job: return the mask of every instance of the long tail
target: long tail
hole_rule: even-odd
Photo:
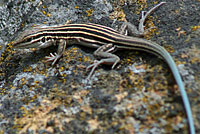
[[[167,63],[171,70],[179,88],[182,98],[183,102],[186,112],[190,129],[190,133],[193,134],[195,134],[195,129],[192,114],[191,108],[187,94],[185,90],[184,84],[181,78],[180,74],[174,61],[170,54],[161,46],[155,43],[156,42],[151,42],[151,41],[139,38],[131,37],[127,37],[127,36],[122,39],[119,39],[117,40],[118,44],[118,48],[125,49],[141,50],[144,51],[154,54],[158,56],[161,56]]]

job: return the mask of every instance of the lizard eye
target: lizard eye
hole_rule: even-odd
[[[44,36],[41,40],[42,43],[45,43],[46,40]]]

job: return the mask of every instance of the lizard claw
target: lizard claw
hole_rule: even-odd
[[[50,55],[51,56],[47,56],[44,58],[48,59],[46,61],[48,62],[53,61],[52,64],[53,66],[55,64],[57,60],[62,56],[60,55],[59,55],[56,53],[52,54],[51,52]]]
[[[57,54],[57,53],[52,54],[54,53],[50,53],[50,56],[48,56],[44,57],[48,60],[45,61],[49,62],[50,61],[54,61],[58,55]]]

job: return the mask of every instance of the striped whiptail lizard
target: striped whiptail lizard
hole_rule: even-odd
[[[164,48],[157,44],[148,40],[136,37],[127,36],[122,33],[127,33],[127,30],[133,34],[137,36],[144,35],[150,29],[144,30],[144,23],[148,15],[152,13],[156,9],[166,2],[162,2],[157,5],[144,14],[143,11],[142,17],[139,24],[139,29],[129,23],[123,23],[121,33],[111,28],[101,25],[89,23],[90,24],[69,24],[57,26],[37,27],[32,28],[25,31],[20,35],[13,45],[14,48],[24,49],[29,48],[45,48],[52,45],[58,45],[58,49],[57,53],[53,54],[51,53],[47,61],[53,61],[52,64],[53,65],[59,60],[65,51],[66,45],[75,44],[82,45],[86,47],[94,48],[98,49],[94,53],[95,56],[98,56],[104,58],[99,61],[96,61],[91,65],[86,69],[92,68],[88,78],[89,79],[93,73],[96,67],[101,64],[111,64],[113,69],[120,60],[118,56],[112,53],[113,51],[118,50],[139,50],[148,52],[156,55],[163,58],[169,66],[178,85],[186,111],[188,119],[190,131],[191,134],[195,134],[195,130],[190,104],[184,86],[183,82],[179,73],[176,65],[173,59],[170,55]]]

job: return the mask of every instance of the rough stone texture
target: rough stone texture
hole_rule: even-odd
[[[29,1],[23,0],[20,1],[12,0],[0,2],[0,43],[1,47],[0,52],[1,56],[0,67],[0,133],[108,133],[182,133],[188,133],[188,129],[186,117],[180,94],[172,75],[164,61],[150,54],[141,52],[117,52],[121,59],[120,64],[113,70],[108,66],[101,65],[95,72],[90,82],[86,84],[86,78],[89,72],[86,72],[86,67],[92,63],[95,59],[92,54],[93,50],[76,45],[68,47],[64,55],[54,67],[47,63],[44,57],[56,51],[57,47],[51,47],[39,50],[13,50],[11,41],[13,41],[21,31],[28,27],[35,25],[55,25],[69,23],[86,23],[91,22],[109,26],[115,29],[119,28],[123,21],[133,22],[137,26],[141,10],[147,10],[154,6],[158,1],[148,0],[148,2],[136,0],[118,0],[114,1],[108,0],[70,0],[66,1],[60,0],[50,0],[45,2],[40,0]],[[154,25],[157,27],[156,31],[152,31],[146,38],[156,42],[166,48],[172,55],[177,64],[184,81],[192,107],[193,114],[197,133],[200,133],[200,100],[199,96],[200,92],[200,44],[200,4],[199,0],[194,1],[188,0],[167,0],[167,4],[158,9],[148,20],[146,26],[149,27]]]

